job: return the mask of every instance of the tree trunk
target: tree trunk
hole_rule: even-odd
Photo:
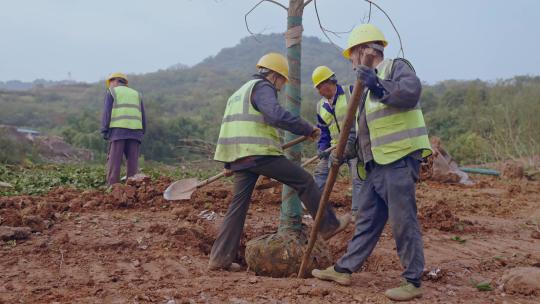
[[[287,33],[286,37],[287,41],[287,56],[289,64],[289,81],[285,89],[286,99],[286,109],[294,115],[300,115],[301,95],[300,84],[301,86],[301,76],[300,72],[301,66],[301,39],[302,31],[300,30],[302,26],[303,4],[303,0],[290,0],[289,3],[287,23]],[[279,231],[288,231],[301,232],[302,212],[300,199],[293,189],[284,185],[282,193],[282,200]],[[294,162],[300,164],[302,148],[300,144],[288,149],[285,155]],[[285,132],[285,141],[290,141],[298,136],[289,132]],[[300,37],[291,33],[298,33],[299,30]]]

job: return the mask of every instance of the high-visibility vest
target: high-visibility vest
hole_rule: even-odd
[[[421,109],[419,104],[415,107],[411,109],[406,109],[389,106],[376,100],[369,91],[367,95],[364,106],[371,144],[371,150],[375,163],[383,165],[388,164],[398,160],[415,151],[421,150],[423,158],[429,156],[432,152],[427,130]],[[395,60],[387,59],[379,64],[377,68],[379,78],[384,79],[391,74],[393,64]],[[361,169],[358,173],[362,179]]]
[[[324,106],[326,99],[322,98],[319,102],[317,106],[317,113],[321,118],[325,122],[323,126],[328,127],[331,137],[331,145],[333,146],[337,145],[344,117],[346,116],[348,104],[349,94],[348,88],[346,86],[342,86],[343,94],[339,95],[333,107],[334,113],[327,110]]]
[[[114,99],[109,127],[112,128],[122,128],[139,130],[143,128],[142,123],[142,115],[140,94],[135,90],[125,86],[117,86],[109,89]]]
[[[232,162],[241,158],[249,156],[257,156],[282,155],[281,140],[277,129],[266,123],[261,113],[254,108],[251,102],[251,96],[253,88],[262,79],[254,79],[247,82],[228,99],[215,151],[214,160],[222,162]]]

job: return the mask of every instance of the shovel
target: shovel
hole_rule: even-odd
[[[264,183],[259,184],[254,188],[257,190],[262,190],[272,188],[277,186],[282,183],[278,181],[273,179],[267,178],[271,181],[268,181]],[[317,160],[319,160],[319,156],[317,155],[304,161],[301,165],[301,167],[305,167],[310,164]],[[336,146],[332,146],[328,148],[323,152],[330,152],[336,148]],[[288,198],[285,198],[281,200],[285,200]],[[295,192],[290,192],[293,193]]]
[[[221,172],[221,173],[200,182],[195,178],[190,178],[177,181],[173,183],[164,191],[163,196],[165,200],[183,200],[190,199],[193,192],[198,189],[211,183],[223,177],[224,177],[225,172]],[[284,144],[281,149],[286,149],[304,141],[309,138],[306,136],[302,136]]]

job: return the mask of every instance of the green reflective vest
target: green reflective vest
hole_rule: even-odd
[[[366,98],[364,107],[370,136],[372,155],[376,163],[384,165],[394,162],[415,151],[422,150],[422,157],[427,157],[432,153],[425,122],[419,104],[414,108],[410,109],[403,109],[385,105],[371,96],[371,92],[369,92]],[[393,60],[387,59],[378,65],[378,78],[385,79],[390,75],[392,70]]]
[[[215,151],[214,160],[222,162],[232,162],[244,157],[258,155],[262,156],[271,155],[282,155],[281,140],[277,129],[264,122],[262,114],[253,107],[251,103],[251,98],[252,90],[256,83],[263,80],[259,79],[255,79],[247,82],[228,99]]]
[[[125,86],[119,86],[109,89],[114,99],[109,127],[112,128],[142,129],[142,122],[141,99],[139,93],[135,90]]]
[[[349,91],[347,86],[342,86],[343,94],[339,95],[336,101],[335,105],[333,105],[334,109],[334,113],[329,112],[324,106],[326,99],[322,98],[319,102],[317,106],[317,113],[321,118],[324,122],[324,126],[329,128],[330,133],[331,137],[331,145],[333,146],[337,145],[339,138],[339,134],[341,130],[341,126],[346,115],[347,111],[349,95]]]

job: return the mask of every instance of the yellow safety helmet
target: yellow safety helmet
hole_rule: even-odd
[[[355,46],[366,43],[370,42],[381,41],[385,48],[388,44],[383,34],[377,27],[372,24],[363,24],[354,28],[350,34],[348,38],[348,45],[346,49],[342,53],[345,58],[350,59],[350,50]]]
[[[331,69],[326,66],[317,66],[319,67],[315,68],[312,74],[312,80],[314,88],[317,88],[318,85],[327,80],[335,74]]]
[[[278,53],[268,53],[260,58],[256,66],[258,68],[266,68],[271,70],[281,75],[288,81],[289,67],[287,60],[284,56]]]
[[[106,86],[108,89],[110,85],[110,81],[115,78],[120,78],[125,80],[127,84],[128,81],[127,76],[124,74],[120,72],[117,72],[110,74],[107,78],[105,82],[106,82]]]

